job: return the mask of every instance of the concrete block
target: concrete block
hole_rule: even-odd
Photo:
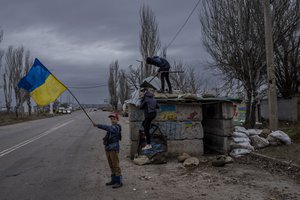
[[[214,135],[215,134],[205,134],[204,137],[204,141],[205,147],[210,148],[208,149],[214,150],[220,153],[224,154],[229,153],[230,149],[230,143],[232,140],[232,138],[230,137]]]
[[[219,103],[203,104],[203,118],[208,119],[232,119],[233,117],[233,103],[231,102],[217,102]]]
[[[140,109],[134,105],[132,104],[128,104],[128,119],[130,122],[133,121],[143,121],[144,119],[144,111]]]
[[[137,154],[138,150],[138,141],[130,141],[130,158],[133,159],[134,159],[135,154]]]
[[[168,145],[168,157],[176,157],[181,154],[183,153],[187,153],[192,156],[199,156],[203,155],[204,152],[203,141],[202,139],[195,139],[193,140],[169,140],[167,141]],[[138,141],[130,141],[130,156],[132,160],[138,151]]]
[[[186,103],[173,103],[169,104],[163,103],[164,104],[159,104],[161,108],[157,110],[158,114],[157,115],[156,120],[161,121],[183,121],[187,120],[196,121],[201,121],[202,119],[202,108],[201,104],[197,103],[190,104]],[[128,118],[129,121],[143,121],[144,117],[144,111],[132,104],[128,104],[129,115]]]
[[[204,119],[202,122],[203,127],[205,135],[207,133],[208,133],[221,136],[231,136],[233,132],[233,121],[230,119]]]
[[[168,156],[171,157],[176,157],[183,153],[186,153],[192,156],[199,156],[203,155],[204,150],[203,145],[203,140],[201,139],[196,139],[192,140],[168,140]]]
[[[139,131],[140,129],[143,130],[142,123],[142,121],[130,121],[129,124],[129,136],[131,140],[139,140]]]
[[[177,122],[171,121],[163,122],[155,121],[154,123],[159,126],[161,132],[166,136],[168,140],[175,140],[194,139],[202,139],[204,134],[203,132],[203,128],[201,122],[189,121],[175,121]]]
[[[162,134],[166,136],[168,140],[173,140],[194,139],[202,139],[203,137],[203,128],[201,122],[192,121],[188,120],[190,121],[164,121],[166,122],[158,121],[153,121],[153,124],[157,125]],[[138,140],[139,138],[139,129],[143,129],[142,124],[142,122],[129,122],[129,126],[130,138],[132,140]],[[150,128],[150,133],[154,133],[153,132],[155,128],[154,126],[151,130]]]
[[[201,121],[202,119],[202,105],[198,103],[189,104],[187,103],[174,103],[170,104],[160,104],[160,108],[158,112],[158,116],[157,116],[156,120],[161,121],[170,121],[168,120],[175,121],[183,121],[187,120],[196,121]]]

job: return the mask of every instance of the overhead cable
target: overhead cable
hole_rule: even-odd
[[[167,48],[171,45],[182,30],[187,23],[190,18],[199,4],[201,0],[198,0],[198,1],[194,7],[190,14],[186,20],[177,32],[173,38],[169,43],[167,46]]]

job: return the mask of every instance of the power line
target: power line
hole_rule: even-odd
[[[177,32],[173,38],[169,43],[167,46],[167,48],[171,45],[182,30],[187,23],[190,18],[195,10],[199,4],[201,0],[198,0],[198,1],[194,7],[190,14],[186,20]]]
[[[107,86],[107,84],[100,84],[100,85],[86,86],[77,86],[69,87],[67,88],[74,89],[89,89],[103,87]]]

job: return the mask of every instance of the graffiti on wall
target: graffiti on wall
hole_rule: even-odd
[[[202,138],[203,134],[203,129],[201,123],[196,123],[189,120],[182,122],[155,122],[155,124],[159,126],[161,132],[166,136],[167,136],[168,140],[178,140],[187,139]]]
[[[173,139],[183,139],[182,133],[183,135],[182,126],[182,125],[178,123],[174,122],[160,122],[159,125],[160,129],[163,134],[167,136],[167,138],[172,140]]]
[[[245,121],[246,115],[246,105],[242,103],[243,104],[235,104],[234,102],[233,109],[233,120],[234,122],[243,123]]]

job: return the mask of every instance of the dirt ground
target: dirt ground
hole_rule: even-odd
[[[211,160],[215,158],[215,155],[207,154],[203,156],[209,162],[203,162],[196,168],[192,170],[188,170],[180,163],[175,159],[169,159],[166,164],[154,165],[153,164],[140,166],[133,164],[129,157],[129,152],[130,146],[129,137],[126,135],[122,141],[121,160],[121,166],[123,170],[124,182],[124,186],[117,192],[121,194],[122,198],[118,195],[113,195],[115,199],[130,199],[134,197],[134,199],[176,199],[180,200],[185,199],[221,200],[225,199],[238,200],[250,199],[261,200],[300,200],[300,182],[298,177],[289,176],[288,174],[282,173],[285,169],[280,171],[272,169],[277,166],[271,164],[269,168],[261,167],[266,165],[259,160],[252,159],[251,156],[245,156],[244,158],[238,159],[232,164],[226,164],[225,167],[212,167]],[[123,133],[127,135],[129,130],[128,123],[123,117],[120,122],[123,127]]]

